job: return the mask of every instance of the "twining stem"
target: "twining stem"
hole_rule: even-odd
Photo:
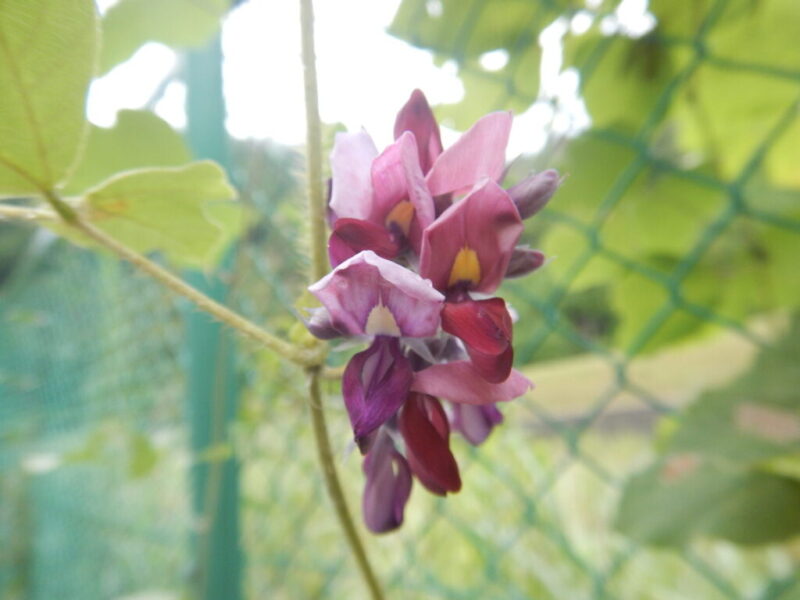
[[[23,221],[53,221],[59,218],[57,214],[48,210],[30,207],[6,205],[7,204],[0,204],[0,221],[8,220]]]
[[[311,270],[311,282],[317,281],[325,275],[328,269],[326,234],[325,228],[326,204],[322,186],[322,156],[321,125],[318,107],[317,81],[313,30],[313,13],[312,0],[301,0],[302,53],[304,72],[306,123],[307,190],[309,207],[312,269]]]
[[[319,459],[321,463],[326,486],[337,515],[371,595],[374,600],[380,600],[384,598],[381,587],[373,571],[349,509],[336,471],[334,455],[331,449],[320,389],[320,374],[318,369],[310,371],[309,380],[309,388],[310,410]]]
[[[300,0],[302,47],[307,132],[306,137],[306,168],[310,223],[311,261],[311,282],[321,279],[328,270],[327,260],[325,223],[326,209],[322,183],[322,158],[321,125],[319,116],[314,41],[312,0]],[[352,550],[361,573],[373,599],[380,600],[384,597],[379,583],[372,568],[348,507],[338,476],[328,434],[320,389],[321,368],[309,369],[309,385],[310,411],[319,457],[328,491],[346,538]]]
[[[282,340],[233,311],[212,299],[156,263],[121,243],[81,218],[79,214],[71,210],[68,224],[99,244],[115,253],[155,279],[169,289],[193,302],[198,308],[208,313],[223,323],[237,330],[246,336],[301,366],[312,367],[322,364],[325,354],[325,347],[321,344],[311,348],[302,348]],[[65,212],[64,207],[68,205],[54,193],[47,190],[44,194],[47,201],[62,216]]]

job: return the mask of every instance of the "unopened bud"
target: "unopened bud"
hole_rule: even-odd
[[[343,335],[334,325],[330,313],[324,308],[310,309],[310,316],[305,322],[307,328],[311,334],[320,339],[325,340],[335,339]]]
[[[543,208],[547,203],[560,184],[559,173],[552,168],[539,173],[530,175],[508,190],[509,195],[516,205],[522,219],[531,217]]]
[[[541,267],[545,261],[545,256],[541,251],[522,246],[517,246],[512,253],[504,278],[514,278],[521,277],[530,273]]]

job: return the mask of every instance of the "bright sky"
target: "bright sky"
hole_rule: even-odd
[[[401,0],[320,0],[316,2],[316,42],[321,118],[326,122],[342,122],[350,131],[365,127],[380,148],[390,142],[395,114],[414,88],[422,89],[432,104],[457,102],[464,93],[454,65],[437,68],[428,52],[414,48],[385,32]],[[227,129],[235,138],[269,138],[288,145],[302,144],[305,136],[302,74],[300,59],[299,12],[296,1],[249,0],[227,17],[223,30],[224,76],[228,112]],[[508,156],[539,151],[544,144],[548,127],[560,132],[587,127],[589,120],[578,97],[578,78],[576,72],[561,72],[559,39],[569,28],[579,31],[591,25],[589,13],[579,13],[571,22],[557,21],[543,32],[540,41],[544,49],[542,88],[544,94],[559,95],[563,109],[557,115],[549,103],[537,103],[523,115],[516,115]],[[89,98],[89,119],[100,126],[112,126],[119,108],[143,108],[161,82],[176,67],[176,53],[161,44],[148,43],[133,58],[94,83]],[[154,108],[157,113],[178,128],[185,126],[183,83],[172,83]],[[625,0],[618,11],[622,23],[626,11],[639,19],[646,10],[647,0]],[[501,68],[507,58],[501,50],[484,55],[482,62],[486,68]],[[445,146],[458,136],[455,132],[444,130]],[[97,0],[102,11],[116,0]],[[429,10],[436,10],[436,0],[429,1]]]

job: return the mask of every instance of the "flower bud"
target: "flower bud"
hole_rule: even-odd
[[[558,172],[552,168],[539,173],[530,175],[507,191],[516,205],[522,220],[531,217],[543,208],[547,203],[560,184],[560,178]]]
[[[528,274],[540,268],[545,262],[545,255],[540,251],[523,246],[519,246],[514,249],[505,274],[505,278],[517,278]]]

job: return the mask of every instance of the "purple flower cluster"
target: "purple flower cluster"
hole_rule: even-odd
[[[491,297],[504,278],[526,275],[544,264],[542,253],[516,245],[523,230],[523,220],[541,209],[559,185],[559,175],[551,169],[531,176],[507,191],[498,184],[505,169],[505,150],[513,118],[507,111],[485,115],[452,146],[443,151],[438,125],[423,94],[417,90],[398,114],[394,130],[395,142],[380,154],[366,132],[338,134],[332,154],[329,257],[334,270],[309,288],[323,306],[309,319],[308,328],[319,337],[357,336],[371,340],[369,348],[353,356],[343,374],[342,390],[357,445],[365,456],[366,485],[363,498],[365,524],[376,533],[400,527],[414,477],[431,492],[441,495],[461,489],[459,469],[448,442],[453,429],[474,444],[481,444],[503,417],[495,404],[522,396],[533,384],[513,367],[512,320],[503,298]]]

